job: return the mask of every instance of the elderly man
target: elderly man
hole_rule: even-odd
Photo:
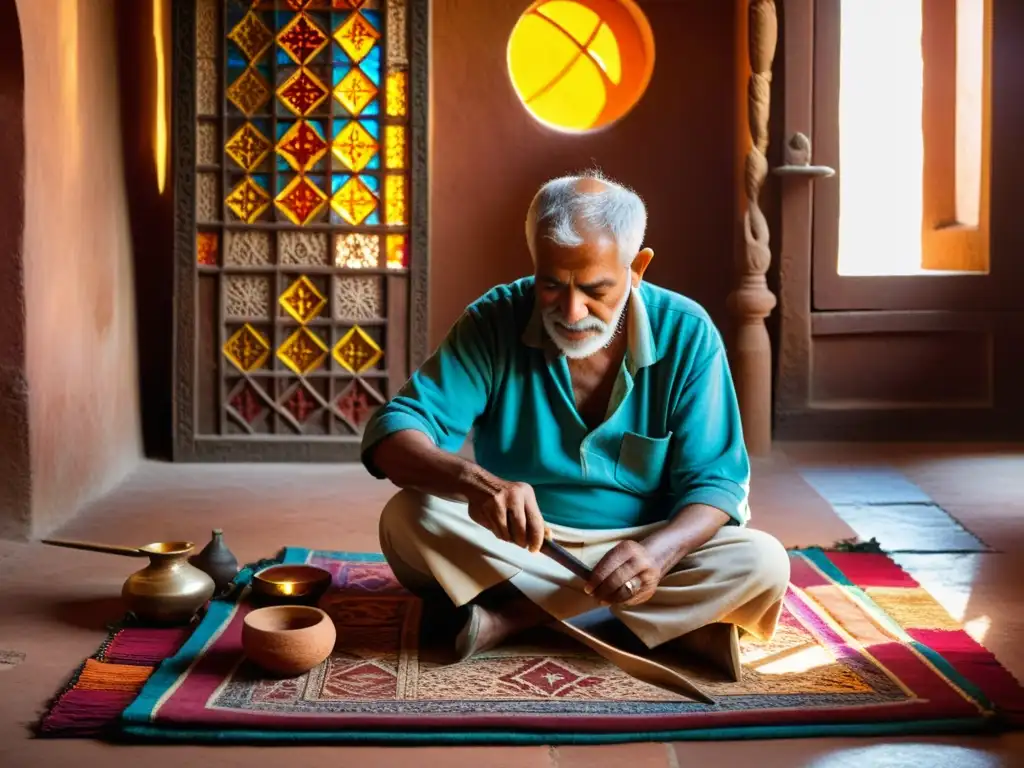
[[[703,308],[685,297],[641,281],[654,253],[642,245],[646,224],[645,205],[635,193],[595,173],[551,180],[538,191],[527,212],[526,235],[536,275],[491,290],[467,308],[437,350],[366,427],[362,458],[370,472],[403,488],[385,507],[380,522],[380,546],[404,586],[423,596],[444,592],[456,606],[468,606],[457,644],[462,659],[495,646],[511,634],[553,619],[566,620],[605,606],[650,649],[669,643],[712,660],[732,679],[739,678],[738,628],[764,640],[773,635],[789,576],[788,556],[775,538],[747,527],[749,471],[737,402],[721,337]],[[546,534],[594,569],[589,583],[538,551]],[[472,429],[475,461],[456,455]]]

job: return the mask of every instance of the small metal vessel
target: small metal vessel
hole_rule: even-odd
[[[197,612],[213,595],[215,586],[212,577],[189,563],[188,559],[194,548],[193,542],[183,541],[155,542],[138,548],[79,541],[46,539],[43,544],[132,557],[149,557],[150,561],[147,566],[128,577],[122,588],[122,596],[128,609],[144,622],[155,624],[188,624]]]

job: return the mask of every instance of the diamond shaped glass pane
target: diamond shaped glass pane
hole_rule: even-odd
[[[227,207],[241,220],[250,224],[256,221],[262,213],[266,210],[270,203],[269,194],[248,175],[244,180],[235,187],[226,199]]]
[[[337,409],[354,427],[361,428],[366,422],[381,405],[379,401],[364,383],[355,379],[342,393],[336,400]]]
[[[225,146],[226,153],[241,167],[248,172],[257,168],[269,152],[272,146],[269,139],[262,134],[252,123],[246,122],[239,130],[234,133]]]
[[[279,303],[294,319],[303,324],[307,323],[318,315],[326,304],[326,299],[311,281],[305,276],[301,276],[279,297]]]
[[[270,98],[271,93],[270,88],[265,79],[257,71],[250,67],[228,88],[226,94],[229,100],[242,112],[247,116],[251,116],[262,108]]]
[[[280,100],[290,111],[299,116],[305,116],[315,109],[328,97],[329,91],[315,75],[306,69],[299,69],[294,73],[278,88],[277,93]]]
[[[268,411],[263,399],[251,383],[245,382],[229,397],[229,405],[245,423],[252,425]]]
[[[232,363],[242,371],[249,372],[261,367],[265,361],[270,351],[270,345],[266,338],[257,330],[247,323],[232,334],[223,347],[224,354]]]
[[[273,41],[273,35],[255,12],[251,10],[232,30],[228,35],[229,39],[233,41],[251,62],[259,58],[267,49]]]
[[[377,207],[378,201],[370,189],[357,177],[353,176],[341,187],[331,200],[331,205],[334,211],[350,225],[356,226],[362,223]]]
[[[312,125],[305,121],[298,121],[282,136],[277,146],[278,152],[295,171],[306,171],[313,167],[326,153],[328,146],[326,142]]]
[[[367,56],[379,39],[381,35],[374,27],[362,14],[357,12],[350,15],[346,21],[335,30],[334,38],[349,57],[357,63]]]
[[[335,156],[349,169],[356,172],[363,170],[377,153],[379,149],[379,145],[372,135],[358,122],[352,120],[339,132],[332,145],[332,150]]]
[[[347,111],[354,115],[359,115],[378,93],[378,89],[374,84],[358,67],[353,67],[338,84],[334,91],[334,97]]]
[[[327,348],[317,335],[303,327],[295,331],[281,346],[277,352],[278,359],[294,372],[300,375],[305,375],[321,366],[326,358],[328,352]]]
[[[299,424],[304,424],[310,417],[314,413],[321,408],[320,403],[305,384],[300,382],[287,391],[280,401],[283,406]]]
[[[293,223],[297,225],[305,225],[322,211],[327,203],[327,195],[305,176],[296,176],[282,191],[277,197],[275,202],[279,210]]]
[[[361,373],[376,364],[383,357],[383,351],[373,339],[357,325],[351,328],[334,347],[333,354],[336,361],[347,370],[354,373]]]
[[[397,117],[404,117],[407,113],[407,74],[403,69],[388,72],[386,83],[386,108],[388,116]]]
[[[298,64],[304,64],[319,53],[329,42],[327,35],[304,13],[299,13],[281,30],[277,38],[279,46],[287,53],[290,58]]]

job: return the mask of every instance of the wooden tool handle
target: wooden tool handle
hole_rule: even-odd
[[[116,545],[111,545],[92,542],[69,540],[45,539],[41,542],[50,545],[96,552],[126,556],[139,557],[143,557],[148,554],[138,548]]]

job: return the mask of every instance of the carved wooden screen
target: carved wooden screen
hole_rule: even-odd
[[[426,62],[428,0],[177,0],[175,4],[175,98],[176,294],[177,329],[175,458],[182,460],[354,460],[365,421],[404,381],[426,353]]]

